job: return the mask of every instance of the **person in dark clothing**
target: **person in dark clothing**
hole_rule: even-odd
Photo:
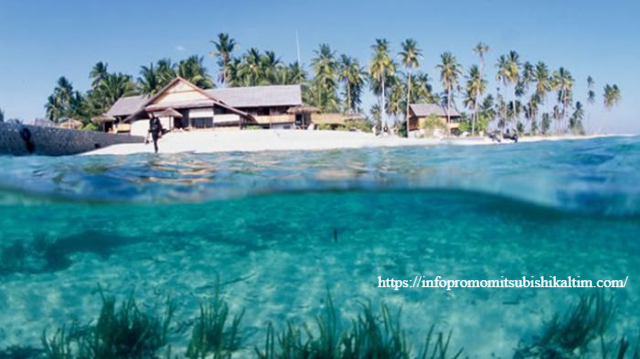
[[[161,138],[162,134],[164,133],[161,122],[156,116],[152,117],[149,123],[149,134],[151,134],[152,140],[153,140],[155,153],[159,152],[158,151],[158,139]],[[147,142],[148,144],[148,139]]]
[[[512,135],[509,129],[507,129],[505,134],[503,136],[504,140],[505,139],[513,140],[516,144],[518,141],[518,133],[516,132],[515,131]]]

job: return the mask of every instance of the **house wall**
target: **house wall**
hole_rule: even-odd
[[[155,104],[160,104],[166,102],[172,102],[185,101],[205,99],[209,99],[209,98],[187,85],[183,83],[177,83],[176,85],[168,89],[152,103]]]

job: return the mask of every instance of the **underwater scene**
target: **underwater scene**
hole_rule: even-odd
[[[637,358],[640,329],[640,153],[640,137],[615,137],[575,141],[554,141],[504,146],[441,146],[298,152],[46,157],[0,157],[0,358],[567,358]],[[413,280],[418,275],[426,279],[491,280],[547,277],[626,281],[625,288],[381,288],[379,279]]]

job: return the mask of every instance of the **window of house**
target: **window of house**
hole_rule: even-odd
[[[198,129],[211,128],[213,127],[213,118],[209,117],[211,118],[191,118],[192,126],[193,127]]]

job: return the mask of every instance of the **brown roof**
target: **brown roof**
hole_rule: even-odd
[[[80,121],[75,119],[68,119],[64,121],[59,123],[59,126],[63,128],[71,128],[82,127],[83,125],[84,124]]]
[[[253,121],[255,120],[252,116],[243,111],[228,105],[207,92],[186,80],[180,77],[177,77],[171,81],[164,87],[154,95],[143,101],[138,110],[130,114],[124,121],[127,122],[135,118],[135,116],[147,110],[144,108],[160,96],[168,89],[175,85],[176,83],[180,82],[188,86],[205,96],[208,100],[212,101],[211,106],[215,105],[226,109],[243,117]],[[170,103],[172,107],[178,107],[181,103],[174,103]],[[167,104],[163,104],[163,108],[166,108]]]
[[[313,114],[311,117],[311,122],[319,125],[323,124],[330,125],[345,125],[345,116],[339,113],[322,113],[320,114]]]
[[[427,117],[433,115],[441,117],[447,117],[447,108],[442,106],[438,104],[410,104],[410,109],[413,114],[417,117]],[[450,117],[460,117],[458,111],[451,107]]]
[[[272,86],[262,86],[210,89],[202,91],[209,95],[231,107],[240,108],[302,106],[302,100],[301,89],[300,85],[274,85]],[[137,96],[122,97],[111,107],[107,113],[110,116],[128,116],[141,110],[150,101],[151,97],[143,95]],[[171,104],[171,107],[177,108],[177,104]]]
[[[170,107],[158,112],[154,112],[153,114],[158,117],[167,117],[182,118],[182,114]],[[147,111],[149,111],[148,108],[147,106]]]
[[[317,107],[301,105],[299,106],[292,107],[287,110],[287,113],[292,114],[302,114],[319,113],[320,111]]]
[[[115,121],[115,118],[111,116],[105,114],[101,114],[103,115],[96,116],[91,119],[92,122],[97,124],[98,123],[108,122]]]

